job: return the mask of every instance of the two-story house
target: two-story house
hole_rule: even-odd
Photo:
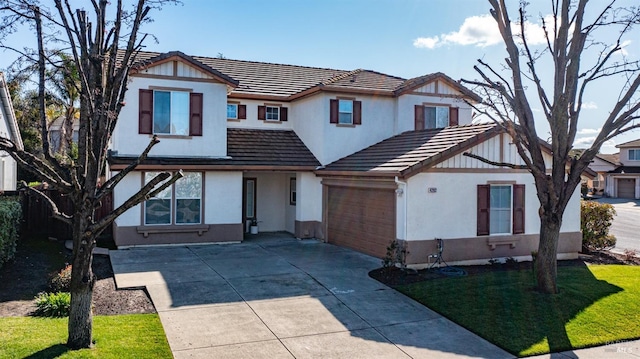
[[[0,71],[0,137],[10,139],[19,149],[23,147],[22,141],[14,111],[10,93],[3,73]],[[17,162],[4,151],[0,151],[0,191],[15,191],[17,183]]]
[[[633,140],[616,146],[621,151],[617,154],[608,156],[604,155],[598,155],[603,163],[606,160],[604,168],[608,169],[605,176],[605,188],[604,193],[609,196],[614,197],[636,199],[640,198],[640,140]],[[594,161],[590,167],[599,163]]]
[[[527,257],[536,249],[540,222],[533,178],[528,172],[496,168],[462,155],[468,151],[493,160],[522,163],[508,135],[492,124],[472,124],[472,103],[480,100],[475,94],[440,72],[408,80],[360,68],[352,71],[191,56],[176,51],[164,54],[143,52],[131,75],[126,101],[113,136],[108,175],[115,175],[143,151],[154,133],[160,140],[147,159],[114,190],[114,206],[118,206],[160,171],[183,170],[185,176],[161,194],[124,213],[114,224],[115,242],[120,247],[163,244],[241,242],[252,221],[258,221],[260,231],[287,231],[299,238],[317,238],[383,258],[390,241],[399,240],[408,250],[407,264],[419,266],[428,262],[429,254],[436,251],[436,238],[442,238],[445,244],[444,259],[451,262],[476,262],[499,257]],[[578,195],[574,196],[567,210],[561,234],[560,257],[575,257],[581,246]]]

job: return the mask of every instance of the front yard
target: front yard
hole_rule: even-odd
[[[529,269],[501,271],[491,271],[463,277],[439,278],[395,287],[400,291],[491,342],[518,356],[525,356],[616,343],[621,341],[640,338],[640,266],[618,265],[580,265],[559,266],[558,271],[559,294],[551,296],[539,294],[533,288],[534,283],[533,272]]]

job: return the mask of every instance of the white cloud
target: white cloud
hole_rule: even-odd
[[[480,47],[486,47],[502,43],[502,38],[495,20],[489,15],[467,17],[457,31],[430,37],[421,37],[414,40],[413,45],[418,48],[425,48],[432,49],[446,45],[474,45]],[[544,31],[541,25],[527,21],[525,24],[525,33],[529,45],[537,45],[546,43],[546,39]],[[517,36],[520,32],[520,26],[512,22],[512,32]],[[550,21],[549,16],[544,20]]]
[[[413,43],[414,47],[419,48],[424,48],[433,49],[438,43],[439,39],[438,35],[433,37],[419,38],[415,39]]]
[[[598,134],[601,130],[601,128],[595,129],[586,128],[584,129],[578,130],[577,135],[591,135]]]
[[[596,138],[595,136],[588,136],[590,137],[577,138],[573,143],[574,148],[587,148],[591,146]],[[609,140],[610,141],[605,141],[601,147],[600,152],[605,153],[611,153],[616,151],[615,145],[616,145],[615,141]]]
[[[596,103],[592,101],[588,101],[590,102],[586,102],[582,103],[581,108],[582,109],[588,110],[593,109],[597,109],[598,107]]]
[[[624,40],[620,45],[620,49],[615,53],[618,55],[624,56],[628,56],[629,54],[626,48],[633,42],[630,40]]]

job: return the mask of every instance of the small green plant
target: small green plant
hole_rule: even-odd
[[[489,263],[489,265],[494,266],[500,265],[501,264],[499,259],[496,259],[492,258],[488,261]]]
[[[66,292],[70,291],[71,278],[72,266],[69,264],[58,272],[54,273],[51,277],[49,282],[49,286],[52,292]]]
[[[609,229],[616,214],[615,208],[610,204],[594,202],[595,201],[581,201],[581,216],[582,246],[584,252],[597,251],[609,249],[615,246],[616,240],[615,236],[609,234]]]
[[[386,249],[386,254],[382,262],[383,267],[387,268],[399,266],[401,268],[406,268],[406,257],[408,253],[405,247],[400,244],[397,240],[392,240]]]
[[[35,316],[52,317],[65,317],[69,315],[71,297],[69,292],[57,292],[55,293],[41,293],[36,296],[36,305],[37,309],[34,313]]]

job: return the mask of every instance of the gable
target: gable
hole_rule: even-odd
[[[190,78],[199,79],[214,79],[213,75],[208,74],[203,71],[181,61],[175,60],[161,63],[144,69],[139,72],[150,75],[172,77]]]
[[[509,135],[505,133],[502,133],[477,144],[465,152],[468,152],[494,162],[499,162],[512,164],[520,166],[526,164],[518,153],[517,149]],[[440,169],[475,169],[488,170],[505,169],[508,167],[498,167],[464,155],[461,153],[444,160],[433,167]],[[551,154],[543,150],[543,156],[548,169],[551,167],[552,159]]]
[[[435,95],[442,95],[460,97],[464,95],[455,88],[449,85],[443,81],[435,80],[417,88],[411,92],[418,94]]]

